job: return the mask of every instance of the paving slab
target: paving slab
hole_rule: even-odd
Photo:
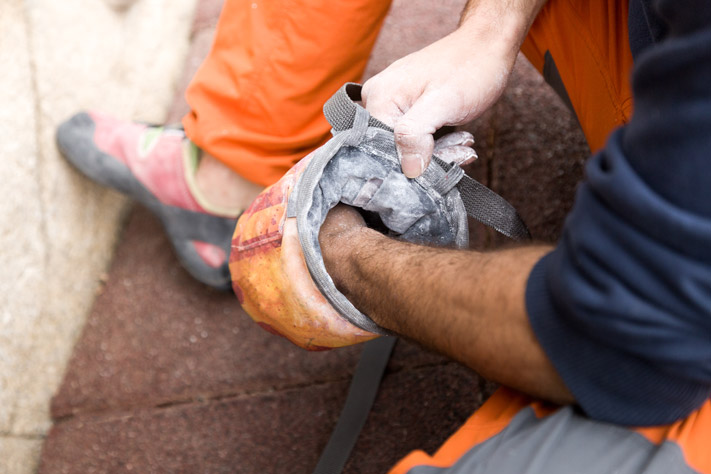
[[[347,384],[341,383],[309,387],[299,390],[292,390],[163,407],[159,409],[145,408],[128,412],[75,417],[68,421],[56,424],[45,446],[40,473],[137,472],[163,473],[224,472],[308,472],[307,466],[315,464],[315,455],[326,440],[328,427],[335,418]]]
[[[28,38],[28,27],[21,0],[0,1],[0,29],[3,33],[0,48],[4,62],[9,65],[0,76],[0,100],[3,105],[0,109],[0,154],[8,165],[0,167],[0,180],[7,191],[0,201],[0,213],[3,223],[0,227],[0,254],[4,263],[0,278],[0,294],[4,300],[0,308],[0,433],[10,433],[19,392],[16,376],[29,368],[25,362],[31,342],[27,334],[37,323],[42,311],[41,299],[29,294],[27,288],[39,288],[44,277],[42,270],[47,253],[38,237],[43,235],[41,201],[29,197],[39,195],[38,174],[38,149],[35,137],[37,116],[33,94],[31,60]]]
[[[558,239],[567,213],[572,205],[577,185],[583,177],[583,165],[589,154],[587,143],[574,115],[522,54],[519,54],[508,85],[498,102],[479,118],[460,128],[472,132],[476,140],[475,147],[480,158],[474,163],[464,167],[468,174],[488,186],[507,200],[515,207],[537,241],[554,242]],[[509,239],[482,225],[474,223],[471,241],[473,248],[497,248],[512,243]]]
[[[40,454],[42,447],[43,439],[39,437],[35,438],[6,437],[0,436],[0,473],[7,474],[33,474],[37,472]]]
[[[590,153],[587,143],[574,115],[525,58],[519,54],[509,87],[490,114],[491,133],[487,138],[487,163],[489,170],[489,186],[510,201],[517,209],[530,228],[535,239],[552,242],[559,237],[565,217],[573,202],[576,188],[583,176],[583,165]]]
[[[361,350],[359,346],[319,353],[310,353],[264,331],[244,313],[233,294],[214,291],[195,281],[179,266],[159,222],[145,208],[139,207],[132,214],[115,255],[115,260],[106,285],[102,288],[69,364],[64,380],[52,404],[52,417],[61,418],[77,413],[162,404],[202,397],[210,398],[348,379]],[[442,363],[445,359],[422,351],[410,344],[403,343],[396,349],[391,365],[392,370]]]
[[[345,469],[346,473],[384,473],[396,462],[413,450],[422,450],[432,455],[496,389],[496,385],[479,377],[470,370],[454,363],[406,370],[386,375],[381,390]]]
[[[142,408],[126,412],[80,415],[55,425],[45,446],[40,473],[139,472],[164,473],[205,473],[310,472],[314,467],[336,421],[347,390],[347,382],[330,382],[297,388],[166,406],[158,409]],[[442,366],[407,370],[389,374],[383,384],[372,413],[345,472],[383,472],[409,451],[423,447],[431,452],[464,421],[481,402],[482,381],[470,371],[452,363]]]
[[[0,432],[10,435],[27,436],[44,434],[50,425],[48,402],[61,380],[72,346],[79,334],[97,287],[99,274],[105,270],[111,256],[118,226],[126,206],[124,200],[89,183],[66,165],[56,152],[54,133],[57,123],[82,107],[113,109],[117,115],[162,120],[172,95],[172,89],[186,52],[194,0],[143,0],[120,12],[103,2],[87,0],[68,2],[7,0],[0,5],[1,50],[6,68],[0,80],[2,152],[6,165],[1,173],[8,197],[0,207],[3,229],[0,233],[0,255],[5,263],[0,279],[0,290],[5,299],[0,320]],[[164,15],[169,8],[173,15]]]

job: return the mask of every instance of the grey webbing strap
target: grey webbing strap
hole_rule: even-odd
[[[531,236],[527,227],[513,206],[498,194],[476,180],[464,174],[457,185],[468,215],[504,235],[515,240],[530,240]],[[442,160],[433,155],[433,161],[446,170],[455,166]]]
[[[336,153],[344,146],[358,146],[367,132],[369,115],[362,107],[353,111],[351,127],[336,136],[318,149],[308,164],[294,190],[287,206],[287,217],[296,217],[297,229],[309,229],[308,212],[312,206],[314,192],[322,176],[324,168]],[[375,334],[386,335],[393,335],[390,331],[382,328],[371,319],[362,313],[336,288],[327,272],[319,249],[310,243],[311,235],[307,232],[298,231],[298,235],[303,255],[312,278],[323,295],[336,310],[349,322],[362,329]]]
[[[346,400],[337,423],[313,473],[318,474],[336,474],[341,472],[345,465],[364,425],[377,394],[381,380],[397,338],[388,336],[384,336],[365,343],[362,353],[351,382]]]
[[[469,216],[501,233],[506,236],[518,240],[529,240],[531,236],[525,224],[513,206],[493,191],[467,175],[463,173],[456,186],[461,194],[464,205]],[[353,83],[347,83],[333,96],[324,104],[324,114],[336,132],[350,129],[353,125],[360,106],[355,103],[361,99],[361,85]],[[392,128],[375,118],[370,116],[368,125],[392,132]],[[450,170],[454,165],[445,162],[435,156],[432,160],[446,171]]]
[[[338,132],[350,129],[352,128],[356,117],[357,109],[360,107],[354,101],[361,101],[361,93],[362,85],[354,83],[346,83],[325,103],[323,109],[324,115],[334,130]],[[371,116],[368,122],[368,126],[384,129],[392,132],[392,129],[379,120]]]

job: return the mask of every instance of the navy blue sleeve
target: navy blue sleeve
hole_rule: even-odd
[[[528,280],[526,299],[530,322],[540,343],[585,413],[592,418],[627,425],[651,425],[668,423],[686,416],[711,396],[711,4],[706,0],[669,0],[655,2],[655,12],[668,26],[668,34],[660,43],[643,51],[636,60],[633,78],[635,111],[630,123],[612,134],[604,150],[591,158],[586,167],[586,178],[580,186],[557,247],[535,266]]]

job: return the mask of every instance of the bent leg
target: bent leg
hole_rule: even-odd
[[[632,113],[631,73],[632,69],[632,54],[629,46],[628,29],[628,0],[609,0],[589,2],[582,0],[549,0],[540,12],[530,30],[521,50],[532,63],[561,94],[560,88],[556,88],[556,82],[561,82],[587,139],[590,148],[594,152],[602,148],[610,132],[628,121]]]
[[[326,140],[330,129],[322,114],[322,105],[345,82],[358,80],[362,74],[390,4],[387,0],[351,0],[347,1],[319,0],[304,1],[284,0],[261,1],[227,0],[220,18],[212,50],[187,90],[187,98],[192,110],[183,120],[187,135],[201,148],[218,159],[239,175],[259,185],[269,185],[276,181],[297,161]]]

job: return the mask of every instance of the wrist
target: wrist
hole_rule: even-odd
[[[359,249],[367,242],[378,236],[384,237],[379,233],[366,227],[356,227],[338,232],[322,234],[319,239],[322,252],[322,256],[326,270],[333,281],[337,289],[345,294],[348,292],[348,281],[354,278],[357,271],[356,264],[356,259],[359,253]]]
[[[503,55],[513,61],[518,53],[531,25],[546,0],[470,0],[463,11],[459,27],[456,33],[462,36],[472,44],[483,44],[492,49],[491,53]]]

